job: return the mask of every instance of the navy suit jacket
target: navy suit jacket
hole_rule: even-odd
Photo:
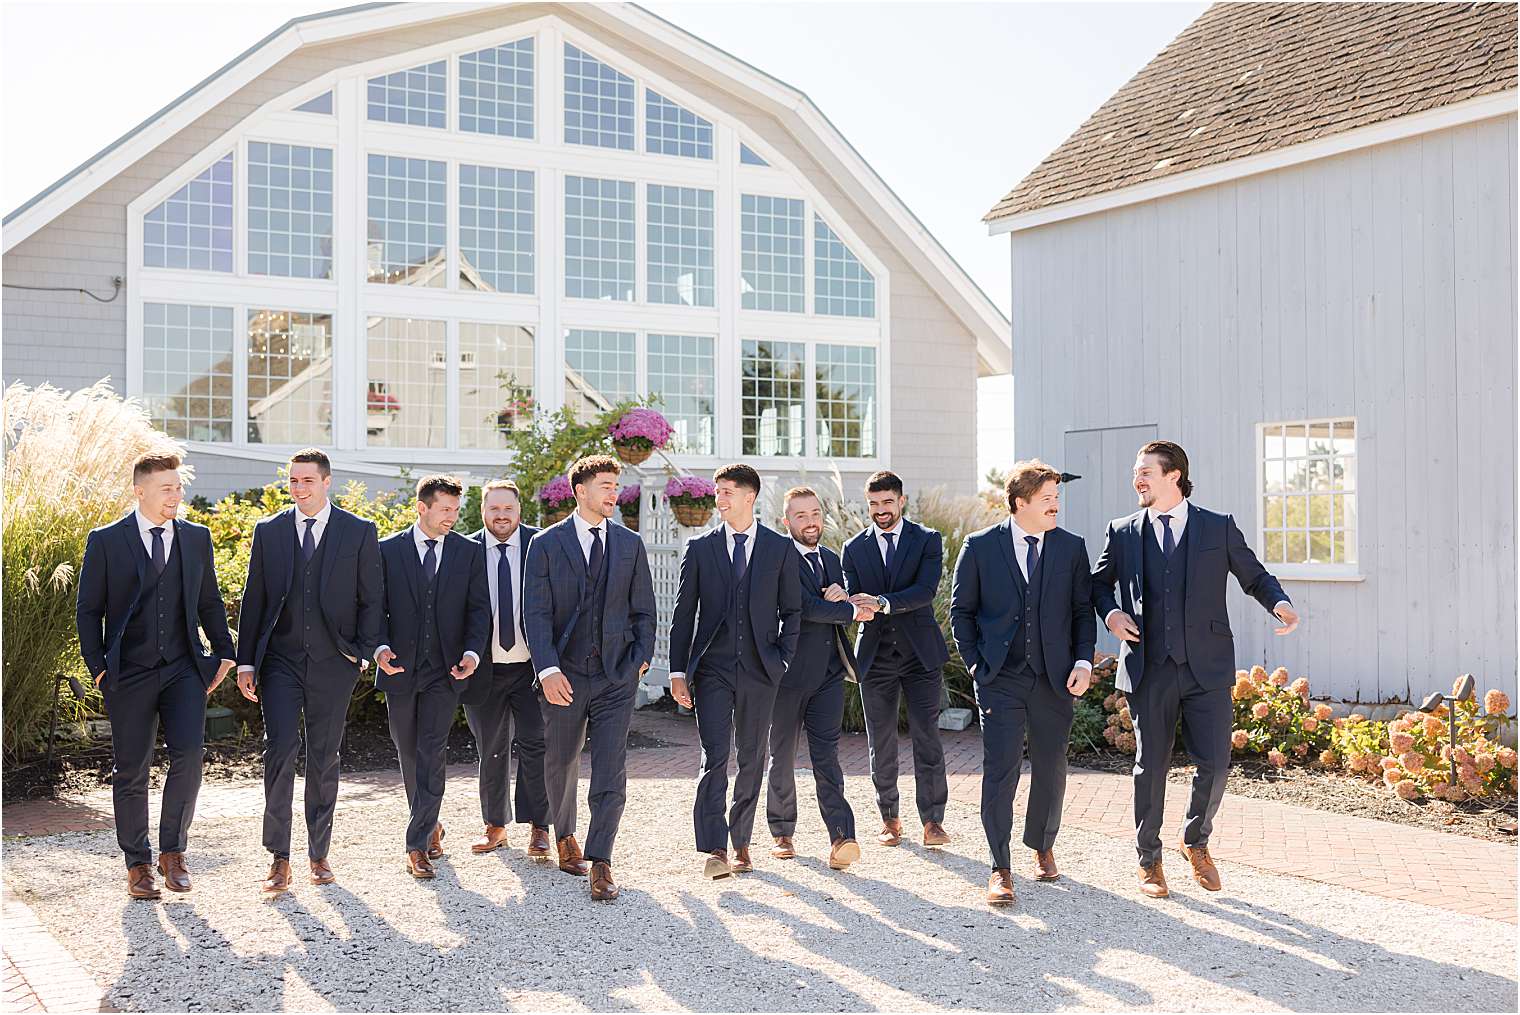
[[[518,617],[519,624],[525,628],[528,603],[526,593],[526,568],[527,554],[533,538],[540,530],[532,526],[520,524],[517,531],[520,537],[521,566],[516,566],[513,576],[519,587],[519,596],[522,615]],[[488,676],[493,659],[497,623],[494,612],[496,604],[492,601],[493,619],[486,633],[485,641],[477,650],[481,660],[478,672]],[[489,595],[489,572],[497,566],[495,555],[488,548],[496,542],[483,527],[468,537],[479,544],[487,579],[487,586]],[[475,680],[472,676],[470,686],[462,696],[461,703],[470,704],[483,703],[490,685],[484,680]]]
[[[440,543],[435,583],[434,613],[445,671],[457,664],[468,650],[478,652],[488,636],[493,617],[480,544],[459,533],[449,532]],[[381,692],[412,690],[416,685],[424,583],[421,561],[414,542],[413,525],[401,531],[378,542],[384,575],[385,625],[378,644],[388,646],[397,657],[392,664],[403,668],[401,673],[388,674],[377,668],[375,686]],[[450,675],[449,683],[457,691],[463,692],[468,681],[455,681]],[[489,658],[482,657],[479,665],[489,666]]]
[[[869,673],[879,643],[883,621],[890,621],[899,635],[905,636],[923,668],[938,669],[949,660],[949,649],[934,613],[933,604],[943,572],[943,539],[939,532],[903,518],[903,529],[894,553],[892,574],[887,575],[872,525],[847,541],[842,558],[846,592],[852,595],[862,592],[887,597],[891,611],[861,625],[856,646],[856,664],[862,679]]]
[[[854,618],[854,608],[848,601],[829,602],[821,595],[811,564],[799,556],[798,565],[801,593],[801,621],[796,653],[781,682],[786,687],[821,687],[836,675],[848,675],[851,680],[856,678],[854,654],[844,631]],[[820,545],[818,549],[825,572],[825,587],[832,584],[844,585],[841,560],[833,550]]]
[[[383,578],[376,526],[334,504],[321,540],[322,568],[319,581],[320,613],[337,647],[353,661],[372,658],[384,625]],[[294,506],[259,522],[254,529],[248,572],[239,615],[238,664],[261,669],[267,647],[292,585],[298,548],[296,510]]]
[[[552,667],[564,670],[560,659],[587,600],[588,569],[571,516],[541,530],[528,547],[524,593],[524,624],[536,674]],[[642,667],[652,660],[655,648],[656,607],[647,552],[640,537],[625,527],[608,522],[606,527],[607,583],[602,625],[602,661],[608,678],[635,681]]]
[[[1279,602],[1289,601],[1279,582],[1260,563],[1230,515],[1214,512],[1190,504],[1184,542],[1187,587],[1184,610],[1184,634],[1189,666],[1200,685],[1211,688],[1232,685],[1235,671],[1233,636],[1229,623],[1226,594],[1228,576],[1233,573],[1244,592],[1271,612]],[[1094,599],[1099,619],[1106,619],[1111,610],[1122,609],[1143,632],[1146,624],[1143,586],[1144,538],[1156,538],[1148,529],[1145,509],[1109,523],[1103,549],[1093,571]],[[1143,642],[1121,642],[1116,684],[1120,691],[1133,691],[1145,673]]]
[[[753,546],[748,548],[746,575],[752,641],[771,684],[779,684],[796,654],[800,630],[802,593],[798,573],[801,562],[789,538],[757,523]],[[733,591],[732,564],[727,549],[725,524],[687,542],[681,563],[679,583],[670,636],[670,670],[694,677],[703,656],[726,617]]]
[[[135,509],[119,521],[89,532],[77,588],[76,621],[81,653],[91,678],[105,671],[105,682],[116,681],[121,671],[122,635],[141,594],[143,577],[151,562],[137,526]],[[209,686],[223,660],[237,658],[216,579],[210,533],[206,527],[177,519],[172,520],[174,535],[171,552],[180,554],[186,627],[190,634],[192,657],[204,685]],[[210,653],[204,649],[197,632],[203,630],[212,647]]]
[[[978,684],[992,680],[1002,669],[1014,639],[1020,636],[1024,606],[1010,518],[969,535],[962,548],[954,572],[950,615],[952,632],[962,659]],[[1034,578],[1038,582],[1041,647],[1049,682],[1062,693],[1076,659],[1092,660],[1096,641],[1096,621],[1092,608],[1090,564],[1083,538],[1058,527],[1046,532]]]

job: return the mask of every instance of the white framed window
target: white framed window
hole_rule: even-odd
[[[804,309],[804,203],[801,199],[744,194],[741,199],[741,305],[743,309],[802,313]]]
[[[333,150],[328,148],[258,141],[248,142],[248,274],[296,278],[327,279],[333,278]]]
[[[744,339],[741,350],[741,435],[740,450],[743,455],[772,456],[802,456],[805,452],[806,410],[806,343]]]
[[[746,144],[740,143],[739,150],[740,164],[761,167],[767,167],[771,164]]]
[[[372,121],[442,129],[446,126],[447,61],[440,60],[369,79],[367,83],[367,118]]]
[[[329,314],[273,309],[250,309],[247,313],[248,332],[246,344],[247,442],[298,446],[327,444],[332,438],[333,315]]]
[[[618,71],[567,42],[564,46],[563,102],[564,110],[564,140],[566,144],[584,145],[633,151],[634,147],[635,114],[633,78]]]
[[[850,249],[819,215],[814,215],[814,313],[822,315],[872,318],[876,315],[874,278]]]
[[[1264,564],[1287,575],[1355,575],[1357,568],[1357,478],[1356,421],[1350,417],[1259,425],[1258,430],[1258,477],[1261,509],[1260,542]]]
[[[675,429],[674,448],[677,452],[706,455],[714,454],[716,417],[715,393],[715,337],[708,335],[686,335],[650,333],[646,336],[648,391],[660,397],[659,409]]]
[[[325,115],[332,115],[334,111],[333,94],[332,90],[328,90],[294,107],[294,111]]]
[[[370,153],[367,159],[368,205],[367,281],[378,283],[440,288],[446,286],[445,267],[447,232],[447,165],[441,161]]]
[[[820,344],[814,348],[814,394],[817,433],[815,453],[821,457],[852,458],[870,458],[876,455],[877,406],[876,349],[872,346]]]
[[[534,138],[534,38],[528,37],[514,42],[462,55],[458,59],[458,117],[460,131],[527,139]]]
[[[714,277],[714,192],[706,189],[649,184],[647,188],[647,230],[648,302],[655,303],[707,307],[715,306]]]
[[[461,288],[483,291],[533,295],[535,269],[534,230],[535,174],[530,171],[466,164],[459,165],[459,268]]]
[[[233,400],[235,327],[233,307],[148,302],[144,304],[142,399],[155,426],[174,439],[230,442],[234,431]]]
[[[534,329],[524,325],[466,322],[459,323],[459,447],[466,449],[502,449],[506,435],[531,423],[534,404]]]
[[[233,272],[234,155],[230,152],[145,215],[143,221],[143,265],[149,267],[224,272]]]
[[[713,127],[712,123],[646,87],[645,92],[646,152],[650,153],[709,160],[713,158]]]
[[[445,321],[394,317],[371,317],[366,322],[366,399],[365,442],[368,447],[438,448],[447,447],[447,369],[432,369],[435,364],[447,367],[447,338]]]
[[[568,175],[564,178],[565,230],[565,293],[567,297],[600,300],[633,301],[635,290],[635,225],[634,184],[628,181],[600,179]]]
[[[610,408],[621,401],[637,397],[637,337],[636,332],[571,328],[565,333],[565,379],[566,403],[572,406],[581,418],[588,419]]]

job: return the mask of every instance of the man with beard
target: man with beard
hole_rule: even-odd
[[[838,554],[820,544],[823,528],[823,506],[814,490],[799,485],[784,494],[783,523],[800,558],[801,620],[797,651],[780,682],[772,715],[767,806],[768,825],[775,842],[771,855],[779,860],[795,857],[793,835],[798,817],[794,767],[799,732],[805,728],[819,807],[831,844],[828,862],[832,869],[843,870],[860,857],[852,811],[844,795],[844,776],[837,756],[843,716],[846,676],[856,680],[852,653],[844,629],[851,621],[869,621],[875,614],[874,608],[850,604],[842,587],[843,573]]]

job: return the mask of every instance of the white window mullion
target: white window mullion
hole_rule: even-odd
[[[248,399],[249,305],[242,303],[234,305],[233,357],[233,444],[237,446],[247,446],[248,416]]]
[[[365,446],[367,400],[366,334],[362,296],[367,270],[367,174],[366,169],[364,79],[348,78],[335,83],[334,102],[339,125],[339,140],[334,157],[334,189],[333,270],[337,293],[333,327],[333,442],[341,450],[359,449]]]
[[[816,345],[812,341],[805,343],[804,369],[802,391],[804,406],[804,429],[803,456],[811,458],[821,457],[822,452],[818,446],[817,434],[816,430],[817,426],[816,386],[814,380],[816,365]]]
[[[458,320],[450,318],[445,323],[445,354],[446,366],[445,423],[446,445],[450,451],[460,448],[459,426],[461,395],[460,365],[461,357],[461,347]]]
[[[715,265],[715,299],[719,322],[715,353],[715,453],[732,461],[739,456],[742,423],[740,406],[741,340],[738,327],[739,287],[740,203],[736,182],[735,166],[737,138],[733,129],[724,122],[716,125],[716,161],[720,178],[714,195]]]
[[[633,304],[648,304],[648,275],[649,267],[648,234],[648,215],[649,183],[642,179],[634,180],[634,256],[635,266]]]
[[[554,411],[564,404],[563,328],[559,317],[564,298],[562,240],[564,224],[563,199],[563,174],[552,170],[540,170],[536,182],[536,289],[539,295],[539,324],[535,340],[535,399],[546,411]]]
[[[444,289],[456,292],[460,287],[459,276],[460,256],[460,216],[459,211],[460,161],[450,159],[445,162],[445,267],[446,275]]]

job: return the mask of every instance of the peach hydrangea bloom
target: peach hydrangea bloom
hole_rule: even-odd
[[[1411,750],[1414,745],[1414,737],[1408,733],[1402,732],[1391,734],[1390,741],[1391,754],[1403,754]]]
[[[1252,715],[1258,719],[1265,719],[1270,713],[1270,707],[1268,703],[1264,702],[1257,702],[1252,709]]]
[[[1279,667],[1270,674],[1269,680],[1272,685],[1279,687],[1284,687],[1288,685],[1290,680],[1289,673],[1285,667]]]
[[[1465,747],[1459,746],[1453,750],[1453,755],[1459,765],[1463,765],[1470,764],[1472,760],[1471,756]]]
[[[1366,716],[1357,712],[1352,712],[1346,718],[1347,723],[1356,724],[1365,723],[1367,720]]]
[[[1128,751],[1133,751],[1136,746],[1136,740],[1133,733],[1123,733],[1117,739],[1117,745],[1121,750]]]
[[[1444,780],[1438,780],[1431,783],[1429,790],[1429,795],[1437,799],[1444,799],[1449,789],[1449,783]]]
[[[1408,772],[1415,773],[1422,771],[1424,767],[1424,760],[1422,755],[1415,751],[1408,751],[1401,756],[1400,763]]]
[[[1237,750],[1245,748],[1248,742],[1248,736],[1245,730],[1235,730],[1232,734],[1231,739],[1232,747]]]
[[[1412,727],[1411,722],[1405,718],[1399,718],[1389,723],[1388,728],[1390,733],[1407,733]]]
[[[1266,679],[1267,674],[1263,666],[1256,665],[1252,667],[1249,676],[1253,683],[1259,684]]]
[[[1237,669],[1235,676],[1236,683],[1249,682],[1250,678],[1250,675],[1248,671],[1243,669]]]
[[[1305,743],[1299,743],[1293,747],[1293,753],[1297,758],[1302,759],[1306,757],[1309,750],[1309,744]]]
[[[1386,769],[1383,773],[1383,780],[1387,786],[1392,787],[1396,785],[1402,779],[1402,775],[1396,767]]]
[[[1392,769],[1398,767],[1398,758],[1391,756],[1385,756],[1380,759],[1379,766],[1385,770]]]
[[[1440,737],[1446,730],[1446,724],[1437,716],[1431,715],[1424,718],[1423,725],[1424,731],[1426,736],[1432,738]]]
[[[1468,763],[1459,765],[1458,772],[1460,781],[1465,785],[1479,784],[1481,781],[1475,765]]]
[[[1501,747],[1496,753],[1496,759],[1501,766],[1512,769],[1516,767],[1517,761],[1517,752],[1513,749],[1506,747]]]
[[[1301,722],[1301,728],[1306,732],[1314,732],[1318,727],[1320,721],[1313,716],[1307,716]]]
[[[1498,689],[1491,689],[1484,695],[1484,707],[1486,712],[1491,715],[1500,715],[1507,714],[1510,706],[1509,698],[1504,692]]]
[[[1285,767],[1288,761],[1287,757],[1280,751],[1276,749],[1269,750],[1267,757],[1270,763],[1277,768],[1281,768]]]
[[[1290,687],[1291,691],[1299,696],[1307,698],[1309,691],[1309,680],[1303,676],[1293,681]]]
[[[1314,710],[1314,716],[1321,721],[1327,720],[1331,718],[1333,710],[1331,706],[1327,703],[1320,703],[1315,705]]]
[[[1333,750],[1323,750],[1320,754],[1318,759],[1321,765],[1327,767],[1333,766],[1337,760],[1337,756]]]
[[[1395,792],[1401,799],[1408,800],[1413,800],[1417,798],[1418,794],[1418,788],[1414,780],[1404,779],[1395,784],[1394,788]]]
[[[1476,755],[1475,762],[1475,767],[1479,773],[1486,773],[1490,771],[1494,768],[1496,761],[1494,755],[1486,752],[1481,752]]]
[[[1451,802],[1458,803],[1466,800],[1468,795],[1462,786],[1450,786],[1447,791],[1446,799]]]

